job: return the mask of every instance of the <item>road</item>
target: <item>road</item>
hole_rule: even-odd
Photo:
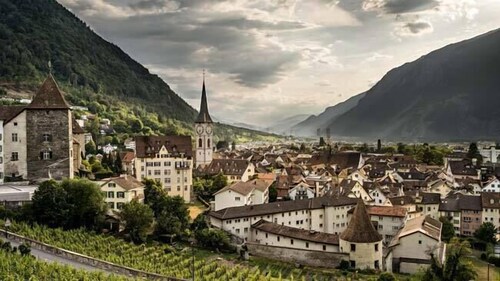
[[[74,268],[89,271],[96,271],[107,272],[98,268],[71,260],[54,255],[31,247],[31,254],[38,259],[48,262],[56,262],[62,264],[68,265]],[[10,242],[12,246],[19,247],[20,243],[9,239],[5,238],[5,236],[0,236],[1,239],[6,242]]]

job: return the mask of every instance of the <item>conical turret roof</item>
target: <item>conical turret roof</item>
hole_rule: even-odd
[[[27,108],[30,109],[69,109],[69,106],[65,100],[63,95],[59,89],[56,82],[51,74],[45,79],[42,85],[38,90],[31,103]]]
[[[350,242],[361,243],[370,243],[382,241],[382,237],[377,231],[374,227],[367,212],[367,210],[363,200],[360,199],[357,204],[353,213],[353,215],[345,231],[340,234],[340,239]]]
[[[201,100],[200,111],[198,116],[195,122],[198,123],[211,123],[213,122],[209,114],[208,109],[206,92],[205,85],[205,81],[203,78],[202,95]]]

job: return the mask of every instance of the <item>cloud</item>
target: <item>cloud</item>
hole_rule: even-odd
[[[404,23],[400,25],[395,29],[394,34],[397,36],[401,37],[414,36],[418,36],[429,33],[433,32],[433,27],[431,23],[427,21],[420,20],[416,20],[418,21]]]
[[[388,14],[397,14],[418,12],[422,11],[429,10],[436,8],[439,4],[439,0],[365,0],[362,7],[366,11],[375,11],[382,12]]]

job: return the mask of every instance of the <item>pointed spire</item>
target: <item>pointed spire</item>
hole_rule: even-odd
[[[340,239],[350,242],[359,243],[370,243],[382,241],[382,237],[377,231],[374,227],[368,214],[364,202],[360,199],[357,204],[354,211],[351,219],[346,229],[340,234]]]
[[[42,85],[38,90],[29,106],[26,108],[31,109],[69,109],[69,106],[64,98],[63,94],[60,91],[56,82],[50,73],[45,80]]]
[[[211,123],[213,122],[209,114],[208,109],[206,92],[205,83],[205,70],[203,70],[203,76],[202,95],[201,100],[200,111],[198,116],[195,122],[198,123]]]

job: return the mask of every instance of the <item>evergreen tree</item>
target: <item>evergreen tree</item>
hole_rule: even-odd
[[[455,236],[455,232],[453,224],[445,217],[440,217],[440,221],[443,225],[442,224],[441,240],[448,242]]]

